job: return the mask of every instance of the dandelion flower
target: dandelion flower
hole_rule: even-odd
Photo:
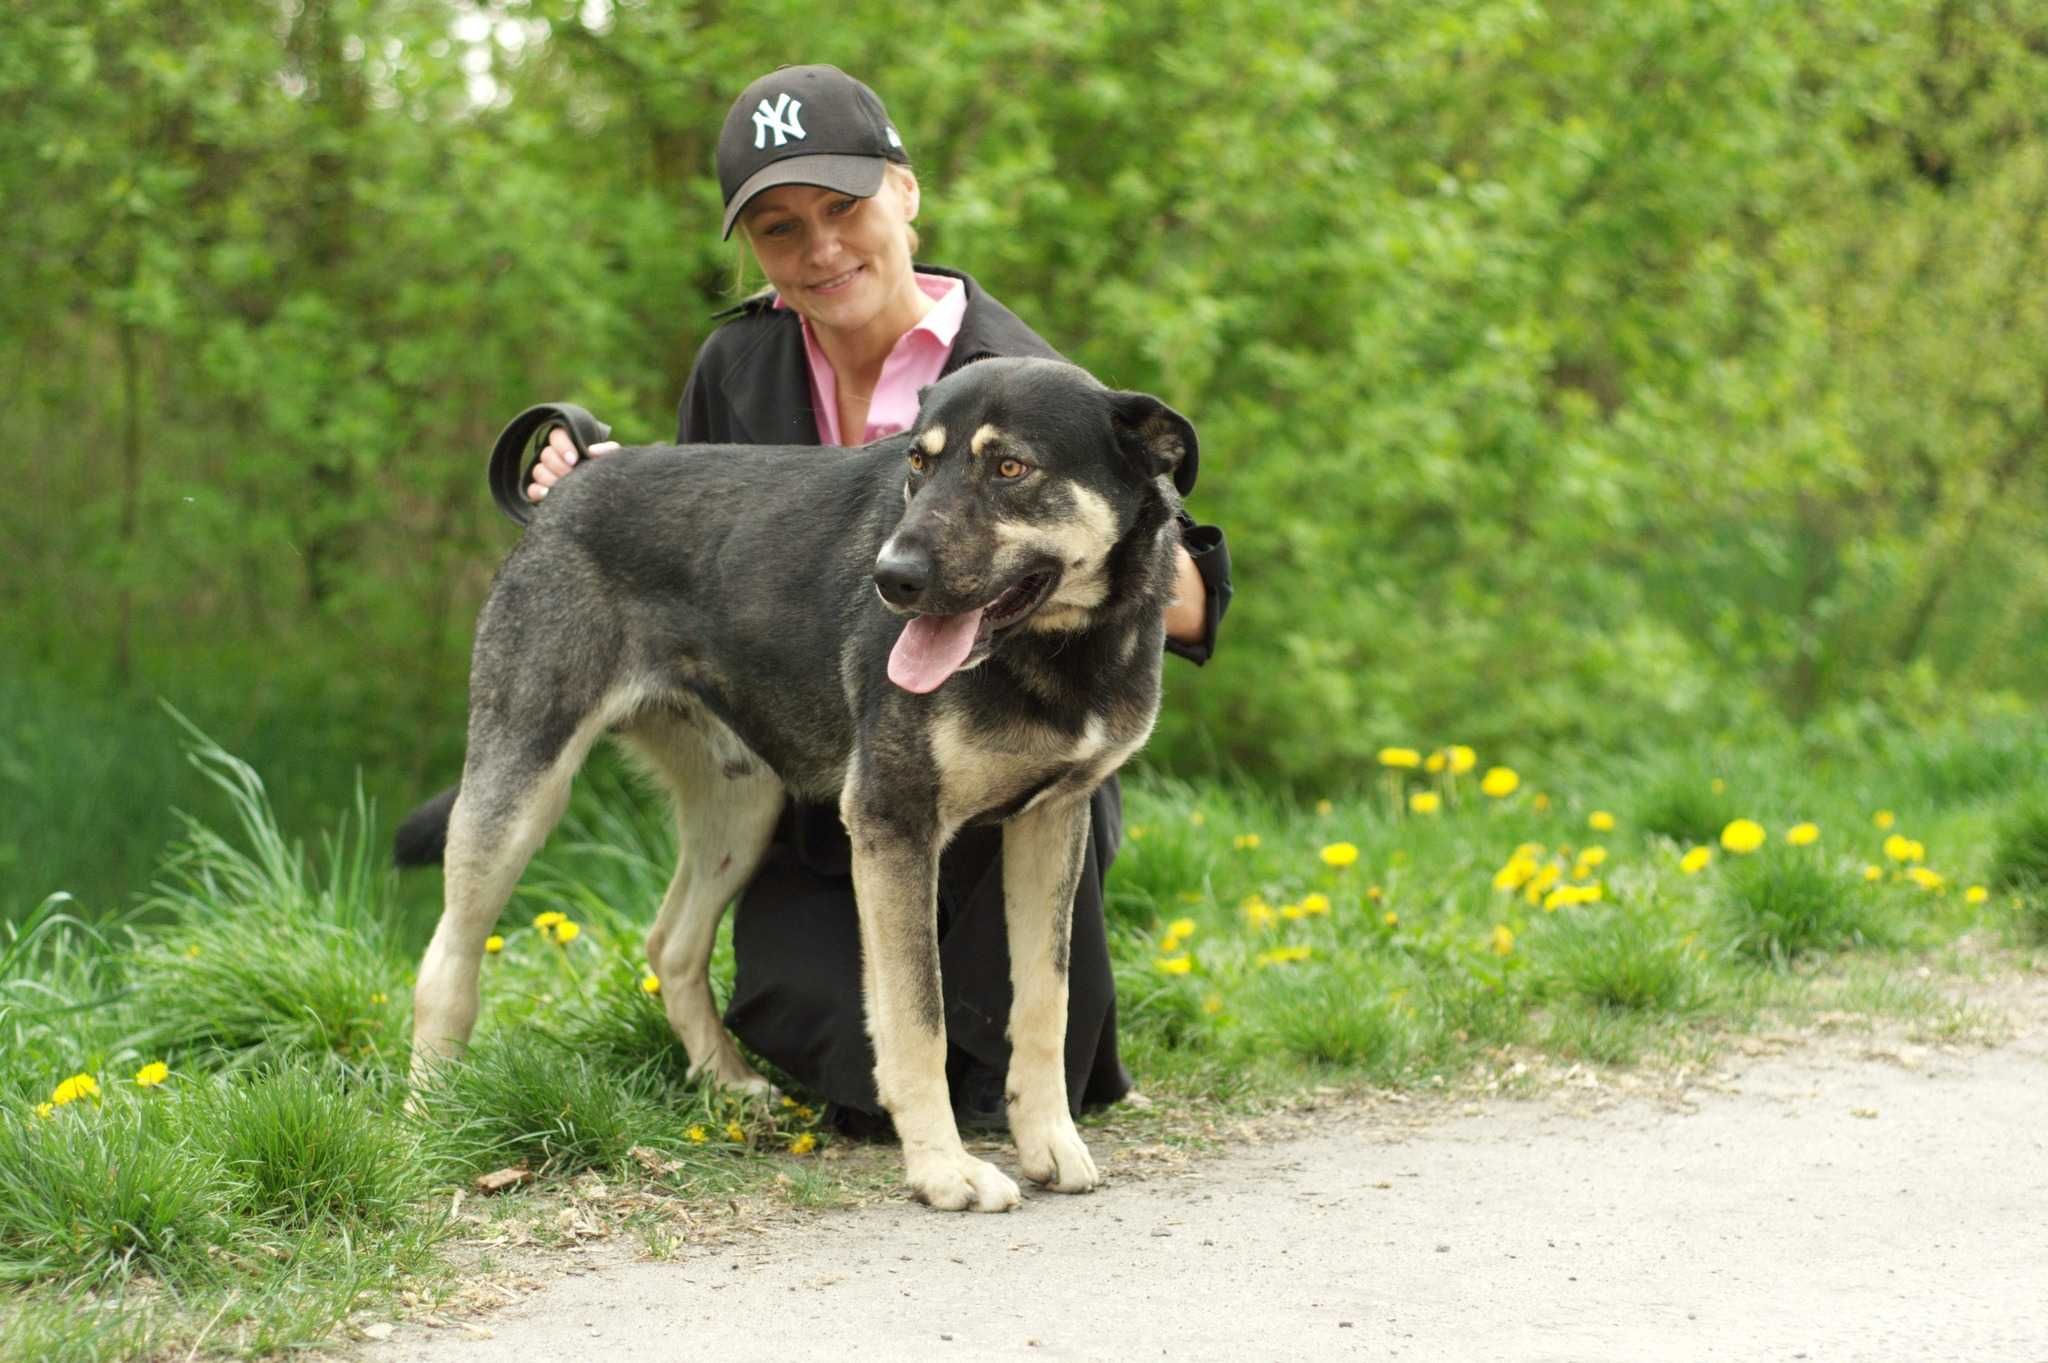
[[[1603,846],[1596,845],[1583,848],[1578,856],[1578,864],[1587,867],[1597,867],[1605,863],[1608,857],[1607,849]]]
[[[100,1089],[95,1078],[89,1073],[80,1073],[68,1078],[60,1083],[53,1092],[51,1100],[54,1106],[63,1106],[86,1097],[98,1098]]]
[[[1255,959],[1260,967],[1291,964],[1309,959],[1313,950],[1306,945],[1277,947],[1261,953]]]
[[[1495,872],[1492,883],[1496,890],[1510,892],[1519,889],[1535,875],[1538,865],[1533,859],[1518,852],[1510,858],[1510,860]]]
[[[1206,996],[1201,1003],[1204,1013],[1212,1016],[1220,1013],[1223,1008],[1223,998],[1218,994],[1213,993]]]
[[[727,1139],[735,1143],[744,1143],[746,1139],[746,1132],[736,1120],[729,1121],[724,1129],[724,1133]]]
[[[1866,865],[1863,870],[1863,879],[1867,882],[1876,882],[1881,880],[1883,873],[1881,867],[1874,865]]]
[[[169,1075],[168,1064],[159,1061],[146,1064],[134,1075],[134,1082],[141,1087],[155,1087],[164,1083]]]
[[[505,940],[502,935],[493,934],[486,939],[485,946],[485,952],[492,954],[497,954],[503,951]]]
[[[1882,845],[1885,856],[1892,861],[1908,862],[1924,858],[1924,848],[1916,841],[1895,833],[1888,836]]]
[[[1318,815],[1326,817],[1334,812],[1334,805],[1331,800],[1324,798],[1316,801],[1315,811]]]
[[[1680,862],[1680,869],[1683,874],[1692,875],[1702,870],[1711,862],[1712,850],[1705,846],[1695,846],[1685,853]]]
[[[1917,865],[1908,868],[1905,873],[1906,877],[1922,888],[1932,891],[1942,889],[1945,879],[1937,873],[1926,867]]]
[[[1524,896],[1528,903],[1537,903],[1562,877],[1562,871],[1554,862],[1540,867],[1524,888]]]
[[[1800,822],[1786,832],[1786,842],[1793,846],[1805,846],[1816,842],[1821,835],[1817,824],[1810,822]]]
[[[1382,766],[1403,769],[1412,769],[1418,766],[1422,760],[1416,749],[1401,747],[1385,747],[1378,752],[1378,759]]]
[[[1128,837],[1133,841],[1141,840],[1148,834],[1149,830],[1147,826],[1140,824],[1131,824],[1125,830]]]
[[[642,977],[639,986],[642,992],[649,995],[658,995],[661,991],[661,984],[659,978],[651,972]]]
[[[1965,902],[1972,905],[1984,904],[1990,898],[1986,886],[1979,884],[1969,886],[1964,893]]]
[[[1206,825],[1206,815],[1204,811],[1197,809],[1190,812],[1188,819],[1189,823],[1197,828]]]
[[[35,1106],[34,1111],[38,1118],[49,1119],[55,1112],[55,1103],[46,1101]]]
[[[1246,898],[1241,904],[1241,908],[1249,924],[1254,927],[1265,927],[1276,921],[1277,915],[1270,905],[1265,902],[1261,896],[1254,894]]]
[[[1198,928],[1193,919],[1186,917],[1174,919],[1168,926],[1169,935],[1181,938],[1192,936]]]
[[[1382,921],[1385,926],[1389,928],[1397,927],[1400,921],[1397,913],[1389,909],[1382,917]]]
[[[1366,893],[1366,897],[1368,901],[1376,903],[1380,901],[1383,895],[1383,890],[1379,885],[1375,884],[1368,887]]]
[[[189,959],[197,959],[201,954],[201,947],[196,943],[188,946],[185,951],[185,956]]]
[[[1551,804],[1550,798],[1546,793],[1538,792],[1532,799],[1532,809],[1538,813],[1548,812]]]
[[[1281,907],[1280,916],[1287,920],[1298,920],[1306,915],[1304,909],[1299,903],[1290,903]]]
[[[1739,818],[1725,826],[1720,836],[1721,845],[1727,850],[1738,855],[1754,852],[1763,845],[1767,835],[1763,827],[1754,820]]]
[[[1497,766],[1488,770],[1482,778],[1480,787],[1483,794],[1493,798],[1503,798],[1511,794],[1518,788],[1520,781],[1518,774],[1511,769],[1503,766]]]
[[[1323,846],[1319,856],[1326,865],[1340,869],[1348,867],[1356,863],[1359,857],[1359,849],[1351,842],[1339,842]]]
[[[558,924],[567,921],[567,914],[557,911],[547,911],[536,916],[533,921],[533,926],[545,933]]]
[[[1424,761],[1424,771],[1433,774],[1444,772],[1448,761],[1446,754],[1440,750],[1432,752]]]
[[[552,930],[552,940],[559,945],[566,945],[577,938],[581,931],[580,925],[572,920],[565,920],[555,924]]]
[[[372,1005],[383,1005],[389,1003],[389,998],[388,993],[381,991],[376,991],[371,994],[369,1000]]]
[[[690,1126],[686,1133],[686,1139],[692,1143],[703,1144],[708,1140],[708,1133],[705,1127],[700,1124]]]
[[[788,1150],[792,1155],[801,1156],[811,1153],[816,1147],[817,1142],[814,1134],[808,1131],[799,1134],[789,1142]]]
[[[1715,776],[1710,782],[1710,791],[1715,794],[1720,794],[1725,793],[1727,787],[1724,779]]]
[[[1260,845],[1260,835],[1254,833],[1240,834],[1233,838],[1233,847],[1238,850],[1256,850]]]
[[[1476,764],[1476,753],[1471,747],[1464,745],[1452,745],[1448,750],[1447,770],[1453,775],[1461,775],[1471,771]]]
[[[1592,830],[1603,832],[1612,831],[1617,824],[1612,813],[1604,810],[1595,810],[1588,816],[1588,825]]]
[[[1326,894],[1314,891],[1304,897],[1300,904],[1304,913],[1313,916],[1327,916],[1331,910],[1331,902]]]
[[[1882,831],[1889,830],[1894,826],[1896,819],[1894,812],[1888,809],[1880,809],[1873,814],[1872,821],[1875,827]]]
[[[796,1113],[800,1119],[806,1121],[814,1121],[817,1115],[814,1109],[807,1105],[797,1106]]]
[[[1558,909],[1578,903],[1576,886],[1564,885],[1554,889],[1543,898],[1541,906],[1546,912],[1554,912]]]
[[[1437,792],[1423,791],[1412,794],[1409,799],[1409,807],[1412,812],[1425,815],[1438,813],[1441,807],[1441,797]]]
[[[1161,957],[1156,960],[1157,966],[1162,973],[1173,975],[1184,975],[1190,973],[1192,968],[1192,958],[1184,954],[1170,957]]]
[[[1513,951],[1515,943],[1515,934],[1506,924],[1496,924],[1491,931],[1490,948],[1495,954],[1505,957]]]

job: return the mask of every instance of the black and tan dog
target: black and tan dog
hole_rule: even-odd
[[[993,359],[970,365],[928,390],[911,432],[838,455],[806,446],[620,449],[558,485],[500,571],[481,613],[473,656],[467,760],[447,828],[445,909],[421,966],[415,999],[415,1078],[464,1045],[475,1021],[483,946],[523,869],[561,814],[573,775],[600,734],[619,737],[673,792],[681,857],[646,947],[672,1023],[698,1076],[765,1092],[719,1022],[706,976],[718,920],[763,854],[785,794],[839,802],[853,849],[866,1005],[880,1098],[896,1122],[914,1194],[938,1208],[1002,1211],[1018,1203],[1018,1185],[962,1148],[948,1099],[935,915],[939,852],[962,825],[1000,821],[1014,999],[1006,1096],[1023,1174],[1065,1193],[1089,1190],[1099,1175],[1070,1118],[1063,1061],[1071,907],[1088,827],[1088,797],[1150,734],[1159,701],[1164,609],[1172,594],[1178,499],[1172,475],[1191,473],[1197,445],[1189,423],[1151,396],[1108,390],[1080,369],[1053,361]]]

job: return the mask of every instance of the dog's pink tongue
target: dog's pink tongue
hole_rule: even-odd
[[[919,615],[908,621],[893,648],[887,665],[890,680],[904,689],[919,694],[931,692],[958,669],[972,649],[983,610],[977,609],[950,616]]]

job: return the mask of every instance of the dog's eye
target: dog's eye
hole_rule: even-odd
[[[1021,477],[1029,470],[1029,466],[1015,458],[1005,458],[997,465],[997,475],[1006,480],[1014,480]]]
[[[908,457],[909,465],[913,472],[922,474],[926,469],[927,465],[927,459],[921,452],[911,452]]]

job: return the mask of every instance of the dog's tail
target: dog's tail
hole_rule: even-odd
[[[394,863],[401,868],[426,866],[442,863],[451,811],[459,791],[459,784],[439,792],[407,815],[399,825],[394,836]]]

